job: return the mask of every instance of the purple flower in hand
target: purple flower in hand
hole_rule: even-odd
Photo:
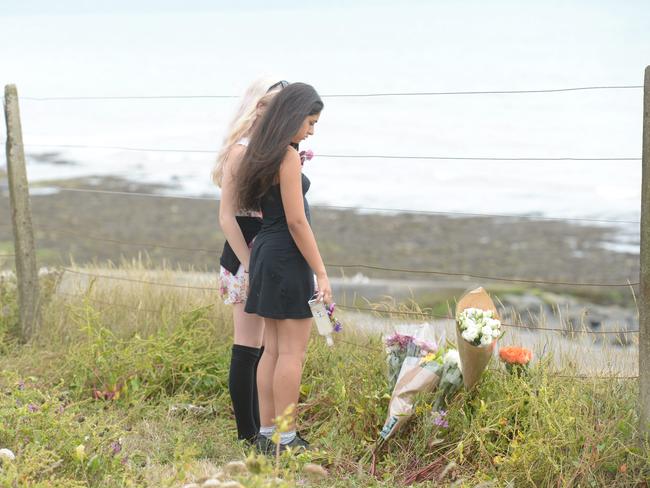
[[[335,332],[341,332],[343,327],[340,321],[336,320],[333,326],[334,333]]]
[[[334,317],[334,313],[336,305],[335,303],[331,303],[331,304],[326,306],[326,310],[332,324],[333,330],[335,332],[339,332],[342,330],[342,326],[341,322]]]

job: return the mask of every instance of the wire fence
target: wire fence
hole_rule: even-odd
[[[135,306],[98,299],[87,294],[77,294],[64,292],[56,290],[56,294],[70,298],[74,298],[111,307],[115,307],[140,313],[145,312],[147,313],[158,314],[162,313],[164,307],[153,309],[140,306]],[[609,375],[585,375],[581,374],[573,375],[550,373],[549,376],[559,378],[575,379],[614,380],[625,380],[638,379],[638,375],[631,376]],[[349,341],[337,335],[336,342],[367,350],[375,353],[382,354],[386,354],[386,349],[371,344],[367,344],[357,341]],[[337,305],[340,308],[344,308],[350,310],[370,311],[383,313],[387,312],[368,308],[343,306]],[[197,306],[200,308],[211,308],[214,304],[205,304]],[[512,328],[513,324],[501,324]],[[388,313],[403,314],[400,312],[391,312]],[[542,329],[549,330],[558,331],[558,329]],[[160,284],[155,281],[150,284]],[[97,277],[105,277],[100,275],[94,275]],[[446,318],[453,319],[452,317],[444,317]],[[630,332],[638,332],[636,331],[627,331]]]
[[[437,160],[460,161],[530,161],[539,162],[600,161],[640,161],[641,157],[614,156],[610,157],[586,156],[577,157],[573,156],[548,157],[528,156],[467,156],[445,155],[402,155],[368,154],[335,154],[319,153],[318,158],[357,159],[380,159],[403,160]],[[209,154],[214,155],[218,153],[217,149],[169,148],[150,148],[123,146],[101,145],[69,144],[23,144],[24,148],[84,149],[125,151],[134,152],[176,153],[197,154]]]
[[[643,85],[594,85],[592,86],[562,87],[558,88],[509,90],[483,90],[461,91],[431,91],[409,92],[386,92],[364,93],[344,93],[322,94],[322,98],[363,98],[386,97],[411,97],[436,96],[493,95],[560,93],[582,91],[617,90],[643,89]],[[240,98],[240,95],[226,95],[205,94],[201,95],[147,95],[87,96],[21,96],[20,100],[37,101],[66,101],[113,100],[164,100],[213,99],[233,99]]]
[[[638,220],[601,219],[582,217],[554,217],[507,214],[474,213],[447,211],[432,211],[412,209],[377,207],[350,206],[315,204],[309,208],[357,211],[380,212],[403,214],[434,215],[488,218],[524,219],[539,221],[576,221],[594,223],[635,224],[641,224]],[[75,192],[138,197],[196,200],[214,202],[220,202],[219,198],[215,197],[153,193],[118,191],[71,187],[47,186],[53,190],[64,192]]]
[[[595,283],[591,282],[578,282],[511,277],[501,277],[476,274],[469,272],[452,272],[441,270],[414,269],[389,267],[362,263],[325,263],[329,268],[348,269],[364,269],[407,274],[432,275],[452,277],[470,278],[511,283],[519,283],[562,286],[585,287],[632,287],[639,286],[639,282],[628,281],[624,283],[610,282]],[[155,247],[193,252],[203,252],[215,254],[219,251],[206,248],[193,248],[152,243],[141,243],[116,239],[87,235],[66,230],[49,228],[48,230],[76,236],[81,238],[134,246]]]
[[[619,162],[640,162],[640,157],[618,155],[612,156],[558,156],[550,157],[530,155],[512,156],[423,155],[403,154],[343,154],[326,153],[317,155],[322,158],[411,160],[432,161],[557,162],[586,161]],[[425,269],[414,269],[382,266],[368,263],[327,263],[328,268],[349,269],[364,269],[394,273],[470,278],[492,281],[541,285],[587,287],[637,287],[641,283],[637,281],[617,282],[585,282],[485,275],[468,272]],[[353,93],[335,93],[322,95],[327,98],[425,97],[430,96],[518,95],[527,94],[544,94],[604,90],[640,90],[643,85],[594,85],[543,89],[511,90],[448,91]],[[430,211],[371,207],[351,207],[331,205],[313,205],[314,208],[361,211],[473,217],[483,217],[548,221],[571,221],[616,224],[640,224],[637,220],[600,219],[584,217],[552,217],[521,215],[460,212],[434,212]],[[216,155],[217,149],[136,147],[115,145],[61,144],[25,144],[23,148],[47,148],[105,150],[117,151]],[[233,99],[239,96],[227,95],[157,95],[149,96],[126,95],[122,96],[68,96],[20,97],[23,101],[150,100]],[[218,250],[206,247],[188,247],[156,242],[139,242],[89,234],[72,230],[42,226],[43,230],[79,238],[122,245],[157,248],[182,251],[218,254]],[[188,283],[172,283],[98,273],[63,267],[63,271],[94,279],[114,280],[162,287],[212,292],[219,291],[217,287],[192,285]],[[453,316],[413,310],[390,310],[386,308],[337,305],[344,310],[393,316],[416,316],[422,319],[455,320]],[[50,187],[60,191],[159,198],[176,198],[192,200],[217,201],[216,198],[186,195],[166,195],[137,192],[114,191],[85,188],[68,188],[56,186]],[[562,333],[599,335],[639,333],[639,330],[609,330],[565,329],[504,323],[505,327]],[[85,295],[73,294],[57,290],[57,294],[71,298],[79,298],[103,305],[128,309],[138,312],[161,313],[164,307],[157,309],[114,303]],[[558,378],[610,379],[614,380],[633,379],[638,376],[601,376],[563,375],[557,374]],[[382,353],[382,348],[338,338],[340,342]],[[0,254],[0,257],[15,257],[15,254]]]
[[[137,278],[133,278],[122,276],[109,275],[78,270],[66,267],[61,268],[66,272],[83,276],[135,283],[156,286],[196,290],[214,292],[221,290],[215,286],[200,286],[184,284],[168,283]],[[448,314],[444,315],[421,311],[401,310],[391,310],[386,308],[337,305],[339,308],[352,311],[365,312],[396,316],[415,316],[425,319],[434,319],[455,320],[455,317]],[[568,329],[550,328],[526,325],[514,324],[502,322],[503,326],[524,329],[531,331],[535,331],[540,330],[561,333],[602,335],[634,333],[639,333],[638,329],[632,330],[623,329],[615,331],[598,331],[583,329]]]

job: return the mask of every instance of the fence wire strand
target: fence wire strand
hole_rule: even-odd
[[[66,267],[60,268],[69,273],[98,278],[158,286],[207,291],[217,291],[220,289],[216,287],[197,286],[184,284],[166,283],[148,280],[86,272]],[[394,315],[404,315],[417,316],[425,318],[454,320],[454,317],[447,315],[438,315],[424,312],[383,310],[375,308],[359,307],[343,305],[337,305],[337,307],[344,309]],[[505,323],[501,324],[507,327],[520,328],[532,331],[541,330],[564,333],[583,333],[600,335],[607,334],[614,334],[637,333],[639,330],[623,331],[596,331],[555,329]]]
[[[495,281],[517,283],[540,284],[562,286],[589,287],[631,287],[638,286],[640,282],[611,283],[575,282],[517,278],[499,277],[458,272],[451,272],[436,270],[424,270],[386,267],[359,263],[325,263],[327,267],[344,269],[355,268],[412,274],[420,274],[461,277],[465,277]],[[123,245],[138,245],[193,252],[197,251],[216,254],[217,251],[204,248],[186,248],[177,246],[149,243],[140,243],[92,236],[88,236],[71,231],[59,230],[52,230],[52,231],[66,233],[80,237],[98,241],[103,241],[115,243]]]
[[[475,213],[447,211],[429,211],[425,210],[375,207],[349,206],[334,205],[316,204],[309,207],[316,208],[339,210],[364,211],[409,214],[463,216],[467,217],[525,219],[538,221],[580,221],[598,223],[633,224],[640,224],[639,220],[626,220],[602,219],[579,217],[551,217],[524,215]],[[61,191],[87,193],[103,194],[123,196],[196,200],[203,201],[220,202],[219,198],[199,196],[136,192],[116,191],[85,188],[76,188],[49,186],[53,190]]]
[[[56,294],[73,298],[77,298],[101,304],[139,312],[158,313],[162,313],[162,308],[157,310],[140,307],[136,307],[124,304],[111,302],[94,298],[87,295],[74,294],[65,292],[57,291]],[[570,375],[550,373],[549,376],[558,378],[577,379],[613,380],[623,380],[638,379],[638,375],[634,376],[617,376],[607,375],[603,376],[583,375]],[[347,344],[356,347],[365,349],[377,353],[386,353],[385,349],[357,342],[349,341],[337,336],[335,342]],[[200,307],[212,307],[211,303],[210,305],[203,305]]]
[[[590,86],[565,87],[542,89],[498,90],[437,91],[391,92],[359,93],[333,93],[320,95],[324,98],[363,98],[386,97],[411,97],[436,96],[496,95],[513,94],[534,94],[585,91],[641,89],[643,85],[594,85]],[[200,95],[132,95],[98,96],[21,96],[20,100],[39,101],[60,101],[117,100],[164,100],[183,99],[187,100],[202,99],[233,99],[240,98],[240,95],[225,95],[204,94]]]
[[[349,154],[325,154],[317,154],[316,157],[325,158],[350,159],[380,159],[403,160],[428,160],[471,161],[554,161],[558,162],[567,161],[640,161],[641,157],[573,157],[569,156],[555,157],[498,157],[492,156],[470,157],[466,156],[414,155],[371,155]],[[142,152],[204,154],[218,154],[218,149],[149,148],[105,145],[61,144],[25,144],[23,148],[47,148],[70,149],[90,149],[111,150],[135,152]]]
[[[334,263],[330,263],[326,265],[335,268],[356,268],[413,274],[423,274],[462,277],[467,277],[494,281],[535,284],[587,287],[627,287],[638,286],[640,282],[614,283],[573,282],[563,281],[555,281],[536,279],[510,278],[481,275],[471,273],[451,272],[435,270],[420,270],[401,268],[394,268],[363,264]]]
[[[437,314],[426,312],[393,310],[376,308],[341,305],[337,304],[336,307],[347,310],[354,311],[370,312],[380,314],[400,316],[413,316],[430,319],[448,320],[455,321],[455,316]],[[507,327],[523,329],[530,331],[547,331],[559,333],[574,334],[586,334],[601,335],[635,333],[639,333],[638,329],[629,330],[607,331],[594,331],[586,329],[562,329],[546,327],[526,325],[522,324],[514,324],[502,322],[502,325]]]

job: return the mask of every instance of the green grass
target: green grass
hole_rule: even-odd
[[[76,298],[52,294],[53,282],[45,285],[42,329],[37,341],[23,346],[14,341],[18,325],[14,285],[6,280],[0,283],[0,448],[10,448],[16,455],[15,462],[4,462],[0,470],[0,486],[60,487],[177,486],[207,477],[231,461],[245,459],[249,453],[237,440],[226,387],[232,324],[229,308],[220,305],[211,291],[150,287],[125,283],[112,288],[101,282],[91,282],[90,291]],[[494,361],[476,393],[461,392],[449,408],[449,429],[434,427],[423,395],[413,421],[377,455],[373,475],[368,451],[385,419],[388,397],[380,338],[357,335],[348,323],[341,341],[331,350],[316,335],[310,344],[301,391],[298,426],[319,450],[293,458],[283,457],[276,468],[274,460],[248,459],[248,472],[235,476],[245,487],[292,486],[306,477],[303,466],[311,461],[327,467],[330,477],[310,484],[329,487],[402,486],[407,478],[428,467],[428,474],[414,486],[493,486],[647,486],[650,461],[649,446],[638,437],[635,405],[637,393],[635,381],[581,380],[553,376],[548,357],[537,361],[525,377],[510,376]],[[176,406],[191,404],[204,408],[198,413],[174,411]],[[120,392],[113,400],[95,399],[96,392]],[[145,273],[136,265],[127,265],[134,277]],[[269,482],[277,473],[284,481],[280,486]],[[572,375],[575,371],[567,366],[561,374]]]

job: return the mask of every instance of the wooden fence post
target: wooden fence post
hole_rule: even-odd
[[[639,424],[641,435],[650,436],[650,65],[645,68],[644,86],[643,115],[642,172],[641,236],[640,263],[640,290],[639,345]]]
[[[6,147],[7,169],[14,240],[15,260],[20,315],[21,335],[24,342],[30,339],[38,332],[39,322],[39,284],[34,241],[28,183],[27,179],[17,89],[15,85],[5,85],[4,108],[7,133]]]

